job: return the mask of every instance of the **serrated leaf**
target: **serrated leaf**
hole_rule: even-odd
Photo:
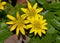
[[[47,3],[47,2],[43,4],[44,9],[46,10],[50,10],[51,12],[60,10],[60,3],[55,2],[57,3]]]

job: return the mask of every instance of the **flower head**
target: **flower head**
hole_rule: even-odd
[[[36,2],[32,8],[32,6],[28,1],[28,9],[25,8],[21,8],[21,9],[28,17],[28,19],[30,19],[43,10],[43,8],[41,8],[35,9],[37,8],[37,4]]]
[[[16,29],[16,35],[20,34],[19,33],[19,30],[24,36],[25,34],[24,28],[26,28],[25,23],[28,21],[24,20],[26,16],[24,14],[20,16],[18,11],[16,14],[16,18],[10,15],[7,15],[8,18],[12,20],[13,21],[6,22],[6,24],[10,24],[13,25],[10,30],[11,31],[12,31]]]
[[[27,25],[27,28],[31,28],[30,33],[33,33],[33,31],[35,36],[38,32],[39,37],[40,36],[42,36],[42,32],[44,34],[47,32],[44,30],[47,30],[46,24],[47,26],[46,20],[43,20],[43,16],[39,15],[34,15],[36,16],[32,19],[31,20],[31,24]]]
[[[0,9],[3,10],[4,10],[4,5],[7,3],[5,2],[0,2]]]

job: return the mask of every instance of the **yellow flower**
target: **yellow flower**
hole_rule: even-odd
[[[24,8],[21,8],[21,9],[28,17],[28,19],[30,19],[43,10],[43,8],[40,8],[36,9],[37,7],[37,3],[34,4],[32,8],[32,6],[28,1],[28,9]]]
[[[27,25],[27,28],[31,28],[30,32],[28,33],[33,33],[34,31],[34,35],[37,35],[37,32],[39,36],[42,36],[42,32],[44,34],[46,34],[47,27],[45,26],[47,25],[46,20],[43,19],[43,16],[39,15],[34,15],[36,16],[32,19],[31,20],[31,24]]]
[[[7,15],[8,18],[12,20],[13,21],[6,22],[6,24],[10,24],[13,25],[10,30],[11,31],[15,30],[16,28],[16,35],[20,34],[19,33],[19,30],[24,36],[25,34],[24,28],[26,28],[25,23],[27,23],[27,20],[24,19],[26,18],[25,14],[24,14],[20,16],[18,11],[16,14],[16,18],[10,15]]]
[[[0,2],[0,9],[3,10],[4,10],[4,5],[7,3],[5,2]]]

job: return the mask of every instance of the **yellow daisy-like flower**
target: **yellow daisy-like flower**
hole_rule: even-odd
[[[28,17],[28,19],[32,19],[32,17],[33,17],[37,14],[43,10],[43,8],[41,8],[35,9],[37,8],[37,4],[36,2],[32,8],[32,6],[28,1],[28,9],[24,8],[21,8],[21,9]]]
[[[3,10],[4,10],[4,5],[7,3],[5,2],[0,2],[0,9]]]
[[[13,21],[6,22],[6,24],[10,24],[13,25],[10,30],[11,31],[15,30],[16,28],[16,35],[20,34],[19,33],[19,30],[24,36],[25,34],[24,28],[26,28],[25,23],[27,23],[27,20],[23,20],[26,18],[25,14],[24,14],[20,16],[18,11],[16,14],[16,18],[10,15],[7,15],[8,18],[12,20]]]
[[[45,34],[47,29],[46,24],[47,26],[46,20],[43,19],[43,16],[39,15],[34,15],[36,16],[32,19],[31,20],[31,24],[27,25],[27,28],[31,28],[30,33],[33,33],[33,31],[35,36],[38,32],[39,37],[40,36],[42,36],[42,33]]]

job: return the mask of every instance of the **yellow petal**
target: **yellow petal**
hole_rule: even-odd
[[[35,3],[33,7],[33,9],[36,9],[37,7],[37,3]]]
[[[33,19],[31,17],[27,17],[28,21],[29,20]]]
[[[6,22],[6,24],[15,24],[15,22],[11,21],[10,22]]]
[[[39,17],[36,13],[35,18],[35,20],[38,20]]]
[[[28,2],[28,9],[31,10],[32,8],[31,4]]]
[[[25,20],[24,23],[26,24],[30,23],[30,20]]]
[[[47,23],[42,24],[45,25],[47,25]]]
[[[27,29],[31,28],[32,26],[32,24],[28,24],[30,25],[27,25]]]
[[[16,33],[17,37],[19,33],[19,28],[17,26]]]
[[[22,14],[21,16],[24,20],[27,16],[26,14]]]
[[[41,30],[42,33],[46,34],[46,31],[45,30]]]
[[[28,21],[29,19],[32,24],[35,20],[35,17],[34,17],[30,19],[28,17]]]
[[[0,9],[3,10],[4,10],[4,6],[0,6]]]
[[[43,23],[47,22],[46,21],[46,19],[42,21],[44,22]]]
[[[17,12],[16,15],[17,19],[21,18],[20,17],[19,12]]]
[[[37,10],[36,8],[36,13],[38,13],[42,11],[44,9],[42,8],[38,8]]]
[[[27,26],[26,25],[22,26],[26,29],[27,29]]]
[[[41,30],[39,30],[38,33],[38,34],[41,38],[42,35]]]
[[[16,20],[15,17],[11,16],[12,15],[7,15],[8,18],[15,21]]]
[[[43,16],[40,16],[40,20],[42,23],[46,20],[43,20]]]
[[[20,32],[24,35],[25,35],[25,32],[23,28],[20,28]]]
[[[24,8],[21,8],[22,11],[27,14],[28,13],[28,9]]]
[[[46,22],[45,24],[46,20],[42,20],[42,17],[40,20],[40,24],[43,25],[47,25],[47,24]]]
[[[10,30],[11,31],[13,31],[16,27],[17,25],[16,24],[12,26]]]
[[[45,30],[47,30],[47,27],[45,26],[40,27]]]
[[[35,33],[35,37],[38,31],[36,30],[38,29],[36,29],[34,33]]]
[[[2,5],[5,5],[6,3],[7,2],[2,2]]]
[[[37,16],[41,18],[42,16],[43,15],[37,14]]]
[[[34,28],[32,28],[29,33],[33,33],[34,32]]]

